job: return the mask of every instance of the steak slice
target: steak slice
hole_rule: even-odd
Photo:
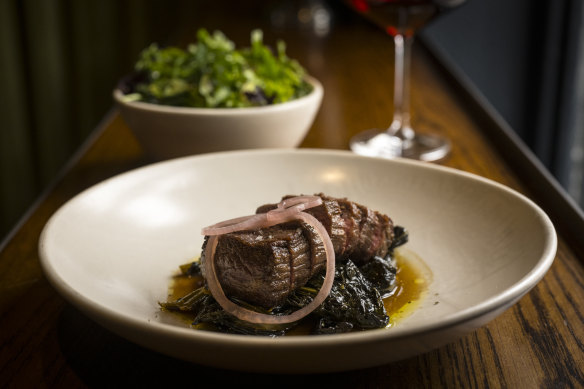
[[[360,265],[366,263],[375,255],[382,256],[387,255],[393,239],[393,221],[387,216],[360,204],[350,201],[345,198],[333,198],[322,194],[317,194],[326,202],[336,202],[339,206],[341,213],[341,219],[339,228],[345,230],[346,242],[344,250],[335,251],[340,260],[351,259],[355,264]]]
[[[361,218],[359,222],[359,236],[352,249],[346,256],[351,258],[355,264],[360,265],[366,262],[375,255],[383,257],[387,254],[393,240],[393,223],[387,216],[361,205],[356,204],[361,214]]]
[[[341,208],[339,204],[335,199],[319,194],[318,196],[322,198],[323,202],[321,205],[303,211],[315,217],[324,226],[328,233],[334,248],[335,254],[341,256],[344,252],[347,241],[347,236],[343,221]]]
[[[361,229],[361,222],[363,215],[361,210],[356,203],[343,198],[344,199],[337,199],[340,208],[343,225],[347,238],[345,247],[343,251],[343,256],[349,256],[355,251],[360,239]]]
[[[322,198],[324,202],[320,205],[303,211],[315,217],[326,229],[332,242],[336,256],[343,253],[347,242],[347,236],[342,218],[342,212],[339,203],[334,199],[320,194],[316,195]],[[256,214],[265,213],[278,207],[277,204],[266,204],[256,208]],[[293,195],[288,195],[281,198],[283,200],[294,197]]]
[[[227,296],[235,298],[266,308],[271,308],[282,303],[290,292],[305,284],[312,275],[312,247],[306,236],[310,234],[298,223],[286,223],[288,224],[257,230],[235,232],[219,236],[215,256],[215,265],[217,276]]]
[[[358,265],[365,263],[375,255],[386,256],[393,240],[393,222],[389,217],[367,207],[343,198],[334,198],[320,193],[316,195],[324,200],[322,205],[305,210],[321,222],[328,232],[332,242],[337,259],[341,261],[349,258]],[[278,204],[266,204],[257,208],[256,213],[264,213],[276,208]],[[281,199],[287,199],[295,196],[287,195]]]

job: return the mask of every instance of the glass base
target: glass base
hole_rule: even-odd
[[[384,131],[376,129],[371,129],[358,134],[351,139],[350,144],[351,150],[357,154],[361,155],[386,158],[393,158],[400,157],[430,162],[439,160],[445,158],[448,154],[450,150],[450,143],[446,139],[435,136],[416,133],[414,137],[411,141],[403,141],[399,137],[393,136]]]

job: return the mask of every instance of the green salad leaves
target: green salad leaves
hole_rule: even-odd
[[[285,43],[279,40],[275,53],[263,43],[263,34],[261,30],[254,30],[251,34],[251,47],[237,50],[235,44],[219,31],[211,33],[201,28],[197,33],[197,42],[189,45],[186,49],[175,47],[160,48],[156,43],[143,50],[135,66],[136,73],[123,86],[126,100],[185,107],[228,108],[259,106],[281,103],[307,95],[313,89],[305,79],[306,72],[298,62],[287,57]]]

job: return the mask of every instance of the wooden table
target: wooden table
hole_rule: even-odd
[[[138,386],[186,382],[228,385],[260,385],[340,387],[584,387],[584,283],[582,218],[501,123],[465,83],[448,72],[428,49],[418,43],[415,47],[413,62],[413,121],[420,130],[447,136],[453,143],[452,154],[442,164],[486,177],[513,188],[533,199],[549,214],[557,228],[559,237],[558,253],[552,268],[541,282],[517,304],[486,326],[451,344],[426,354],[388,365],[363,370],[308,376],[259,375],[208,368],[173,359],[139,347],[97,325],[66,302],[54,291],[42,274],[37,253],[39,234],[50,216],[64,203],[82,190],[111,176],[153,162],[147,157],[115,110],[106,116],[58,179],[39,199],[0,247],[0,387],[65,387]],[[301,147],[347,149],[350,137],[363,129],[388,125],[391,117],[392,46],[390,40],[372,26],[356,18],[343,17],[326,37],[318,38],[303,32],[283,31],[291,56],[298,58],[324,84],[325,98],[317,119]],[[250,25],[243,23],[233,26],[225,22],[217,26],[228,33],[249,29]]]

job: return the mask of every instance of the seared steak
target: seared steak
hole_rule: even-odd
[[[227,296],[235,298],[266,308],[272,308],[284,302],[289,293],[303,285],[325,265],[326,257],[323,244],[312,226],[299,222],[291,222],[271,227],[255,230],[235,232],[219,236],[215,257],[215,266],[218,278]],[[319,220],[326,229],[332,241],[337,261],[350,259],[358,265],[365,263],[376,255],[383,256],[387,254],[393,238],[393,223],[389,217],[346,199],[338,199],[319,194],[323,200],[323,204],[305,211]],[[266,204],[257,209],[256,213],[264,213],[276,208],[277,204]]]
[[[350,201],[345,198],[332,198],[321,193],[316,195],[323,199],[323,204],[305,211],[319,220],[327,230],[331,239],[338,260],[344,260],[349,258],[358,265],[366,262],[375,255],[382,256],[386,255],[393,240],[393,222],[389,217],[360,204]],[[278,204],[266,204],[257,208],[256,213],[264,213],[276,208]],[[282,198],[284,199],[295,197],[289,195]]]

